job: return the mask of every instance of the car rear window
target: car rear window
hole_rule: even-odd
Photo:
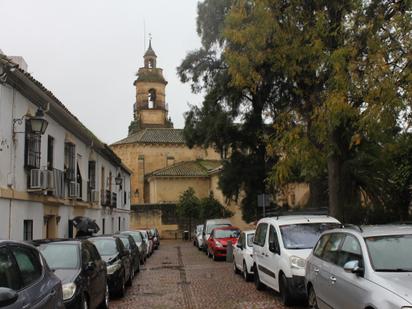
[[[126,249],[130,249],[130,244],[128,239],[123,237],[120,237],[120,238]]]
[[[101,256],[110,256],[115,255],[119,252],[118,251],[116,244],[115,239],[90,239],[90,240],[96,247],[98,251]]]
[[[240,230],[238,229],[230,229],[220,230],[218,229],[214,231],[214,237],[217,238],[238,238],[240,234]]]
[[[74,244],[56,244],[50,243],[52,244],[45,244],[40,246],[39,249],[42,254],[46,260],[49,266],[53,269],[76,269],[80,267],[79,255],[78,246]]]
[[[221,227],[232,226],[229,224],[213,224],[206,227],[206,234],[210,234],[213,229],[217,227]]]

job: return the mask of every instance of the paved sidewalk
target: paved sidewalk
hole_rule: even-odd
[[[278,298],[274,292],[269,290],[260,292],[256,290],[253,283],[243,281],[240,275],[235,275],[231,264],[223,261],[215,262],[210,259],[203,253],[197,250],[190,242],[172,241],[162,241],[159,249],[149,259],[135,279],[132,287],[128,289],[125,298],[112,300],[109,307],[124,309],[128,308],[159,309],[169,308],[190,309],[216,308],[223,309],[241,308],[248,309],[266,309],[283,308]]]

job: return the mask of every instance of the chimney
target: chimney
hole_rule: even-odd
[[[27,72],[28,66],[26,62],[22,56],[9,56],[9,57],[13,62],[19,66],[19,68],[26,72]]]

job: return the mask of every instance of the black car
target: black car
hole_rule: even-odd
[[[107,281],[107,275],[106,264],[102,259],[95,246],[89,241],[85,239],[80,240],[50,241],[33,241],[33,243],[38,245],[38,248],[46,260],[49,266],[60,279],[63,285],[63,300],[66,308],[96,308],[100,306],[102,308],[108,308],[109,296]]]
[[[148,252],[146,241],[145,243],[144,238],[141,232],[139,231],[122,231],[121,234],[131,235],[135,242],[138,247],[140,255],[140,263],[141,265],[145,264],[147,257],[147,250]]]
[[[19,309],[23,308],[40,309],[63,309],[64,305],[62,299],[62,287],[61,282],[48,266],[45,260],[35,247],[27,244],[13,241],[4,240],[0,240],[0,307],[7,309]]]
[[[130,251],[132,258],[133,271],[136,273],[140,271],[140,255],[139,249],[136,243],[131,235],[125,234],[116,234],[115,236],[119,238],[123,243],[126,249]]]
[[[125,248],[120,238],[111,235],[109,236],[101,236],[88,238],[96,247],[98,251],[107,265],[108,283],[110,293],[123,297],[125,294],[125,285],[132,285],[133,275],[131,252]]]
[[[154,249],[158,249],[160,245],[160,238],[159,233],[157,229],[158,228],[151,228],[150,231],[153,238],[153,247]]]

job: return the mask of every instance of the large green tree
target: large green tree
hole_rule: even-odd
[[[398,0],[386,1],[324,0],[320,1],[294,0],[285,1],[275,0],[238,0],[231,8],[226,17],[223,30],[225,41],[223,56],[230,75],[230,86],[239,89],[255,91],[265,84],[270,94],[274,131],[268,145],[268,150],[279,162],[275,165],[272,179],[279,185],[298,175],[308,180],[321,178],[327,174],[330,213],[347,221],[350,209],[360,205],[362,191],[374,204],[384,204],[387,200],[390,174],[383,161],[382,150],[395,139],[401,127],[410,121],[412,68],[411,59],[412,36],[411,1]]]
[[[267,155],[265,138],[273,132],[270,119],[273,111],[272,88],[276,75],[270,65],[263,64],[260,72],[264,78],[260,83],[249,88],[236,85],[235,78],[230,72],[225,54],[225,50],[229,43],[224,35],[227,16],[232,8],[234,0],[206,0],[198,5],[198,33],[201,37],[202,45],[200,49],[190,52],[177,70],[182,81],[191,83],[193,91],[199,93],[205,93],[205,99],[200,107],[193,106],[185,116],[186,120],[184,134],[189,146],[215,147],[221,154],[224,164],[219,184],[225,196],[229,199],[238,199],[240,192],[244,193],[241,203],[243,212],[243,218],[247,221],[255,220],[257,213],[257,195],[266,191],[265,181],[272,167],[275,160]]]

